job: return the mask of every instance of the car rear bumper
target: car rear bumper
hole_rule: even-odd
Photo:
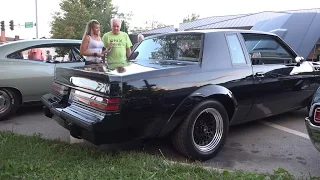
[[[70,133],[73,137],[86,140],[96,145],[114,143],[125,142],[139,139],[143,137],[131,128],[123,124],[120,118],[120,114],[102,115],[104,113],[96,113],[93,111],[89,111],[79,107],[73,105],[66,107],[61,106],[58,102],[52,101],[54,95],[50,94],[45,94],[41,100],[44,105],[44,114],[48,117],[53,119],[60,125],[66,129],[70,131]]]
[[[316,149],[319,151],[320,151],[320,126],[317,126],[313,124],[312,123],[309,118],[310,117],[306,117],[305,120],[305,122],[308,133],[309,136],[311,141]]]

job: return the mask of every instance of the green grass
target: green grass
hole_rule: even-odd
[[[277,170],[274,174],[270,175],[257,174],[253,173],[246,173],[241,171],[233,172],[224,171],[222,172],[207,170],[195,165],[189,166],[169,163],[159,156],[153,156],[139,152],[115,152],[103,151],[93,147],[86,147],[81,145],[69,144],[57,141],[45,140],[38,136],[25,136],[19,135],[9,132],[0,132],[0,180],[9,179],[74,179],[169,179],[247,179],[294,179],[289,173],[282,169]]]

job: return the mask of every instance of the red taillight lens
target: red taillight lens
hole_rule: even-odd
[[[91,106],[104,111],[117,111],[119,110],[120,98],[106,98],[94,95],[76,90],[72,90],[69,98],[71,102],[80,102],[87,105]]]
[[[316,123],[320,123],[320,108],[316,108],[314,114],[314,120]]]
[[[66,95],[68,94],[68,90],[69,88],[65,86],[58,84],[54,82],[52,85],[52,91],[61,95]]]

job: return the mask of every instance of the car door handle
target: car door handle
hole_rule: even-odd
[[[263,72],[258,72],[254,75],[257,77],[264,77],[265,76]]]

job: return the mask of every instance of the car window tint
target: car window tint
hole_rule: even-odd
[[[48,47],[48,46],[32,48],[26,49],[22,51],[13,53],[8,56],[8,58],[17,59],[33,60],[38,61],[66,63],[84,61],[84,59],[79,53],[79,51],[76,46],[68,45],[64,45],[66,46],[56,46]]]
[[[234,64],[246,64],[246,62],[243,50],[239,41],[237,34],[229,34],[227,35],[226,36],[227,40],[231,57],[233,65]]]
[[[63,46],[59,47],[51,47],[46,49],[46,60],[49,61],[53,61],[57,62],[57,61],[61,63],[70,62],[77,62],[79,59],[76,58],[74,54],[74,52],[72,46],[68,46],[62,47]]]
[[[131,59],[140,60],[179,60],[184,61],[199,62],[201,58],[201,50],[202,34],[180,34],[178,35],[165,35],[143,40],[139,46],[133,51],[134,58]]]
[[[294,57],[289,53],[289,51],[274,38],[268,35],[244,35],[245,44],[252,61],[253,64],[286,64],[291,63],[294,61]]]

